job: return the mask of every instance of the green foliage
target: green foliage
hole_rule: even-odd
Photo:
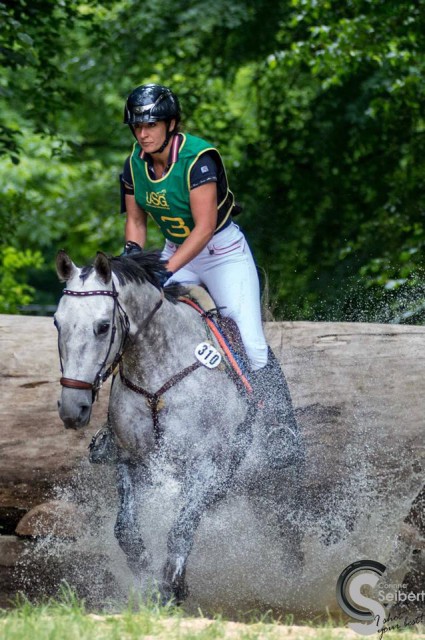
[[[42,130],[50,125],[53,114],[60,108],[61,89],[60,84],[60,57],[64,50],[64,42],[61,36],[66,25],[72,25],[76,16],[74,2],[55,2],[51,0],[18,0],[13,3],[0,2],[0,19],[2,23],[2,30],[0,34],[0,63],[6,72],[1,84],[2,92],[10,102],[11,107],[15,109],[21,117],[31,120],[37,128]],[[16,122],[12,124],[0,122],[2,134],[0,141],[0,149],[8,151],[16,163],[18,160],[18,134]]]
[[[26,273],[29,268],[40,268],[43,262],[40,252],[33,252],[29,250],[19,252],[13,247],[0,248],[0,313],[17,313],[21,305],[29,304],[33,298],[34,292],[34,288],[26,283]]]
[[[275,287],[289,317],[338,317],[354,319],[387,319],[388,301],[382,289],[391,283],[416,277],[422,266],[424,198],[424,84],[420,81],[424,68],[424,20],[415,3],[361,2],[342,4],[338,2],[320,3],[294,0],[291,19],[281,25],[276,37],[277,47],[261,71],[257,95],[259,134],[256,149],[240,174],[243,184],[249,184],[250,228],[257,226],[256,238],[262,260],[272,253],[271,286]],[[369,289],[370,309],[364,307],[365,289]],[[249,182],[249,175],[255,175],[257,180]]]
[[[245,208],[240,219],[260,265],[265,268],[280,318],[420,321],[425,303],[423,282],[425,147],[425,15],[414,0],[289,1],[249,0],[180,3],[172,0],[87,2],[76,1],[20,0],[14,4],[0,2],[4,27],[0,35],[0,54],[6,72],[0,83],[0,148],[10,156],[1,161],[0,218],[4,246],[44,253],[45,267],[30,274],[40,302],[57,295],[52,259],[60,246],[68,249],[77,261],[88,261],[98,248],[114,253],[121,251],[123,221],[119,212],[118,175],[133,142],[129,130],[121,124],[123,100],[134,86],[150,80],[172,85],[181,98],[186,128],[220,146],[234,192]],[[159,234],[151,229],[150,244],[161,245]]]

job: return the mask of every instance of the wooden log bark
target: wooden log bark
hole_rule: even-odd
[[[309,563],[318,551],[330,548],[326,562],[332,562],[332,550],[345,538],[353,552],[352,558],[343,554],[314,584],[324,583],[322,597],[310,596],[310,609],[315,597],[318,609],[331,605],[337,576],[347,562],[358,560],[361,553],[387,563],[402,534],[403,521],[408,517],[410,541],[423,535],[423,502],[417,501],[411,513],[411,506],[424,484],[424,434],[425,396],[423,392],[425,332],[423,327],[353,323],[331,323],[285,322],[266,324],[267,337],[285,371],[307,449],[307,464],[301,487],[305,509],[314,515],[305,523],[306,537],[312,543],[304,548]],[[99,474],[99,470],[85,464],[90,436],[105,422],[108,394],[106,386],[101,393],[101,400],[95,405],[90,427],[79,432],[65,430],[57,414],[60,375],[55,332],[51,318],[0,316],[2,355],[0,419],[2,424],[0,435],[0,522],[2,513],[22,513],[40,503],[57,498],[56,485],[72,485],[75,474]],[[195,547],[191,566],[193,590],[204,593],[197,602],[218,602],[223,609],[225,597],[214,592],[214,575],[227,569],[206,563],[201,547]],[[248,603],[276,606],[276,591],[265,596],[261,590]],[[326,510],[337,514],[325,528]],[[403,558],[416,544],[402,540],[406,547]],[[234,607],[247,601],[237,598],[233,590]],[[206,536],[206,528],[202,524],[198,537]],[[313,520],[321,520],[320,536]],[[102,473],[111,480],[111,470]],[[295,606],[290,598],[288,607]]]
[[[292,396],[305,429],[308,454],[311,465],[320,460],[324,475],[315,474],[315,481],[321,483],[329,473],[334,480],[337,474],[347,476],[349,469],[359,467],[358,453],[374,475],[376,485],[400,495],[410,496],[419,492],[424,475],[423,469],[425,456],[424,425],[425,397],[421,390],[425,365],[422,356],[425,338],[425,328],[421,327],[359,323],[272,323],[267,328],[268,339],[277,354],[289,381]]]
[[[106,385],[99,402],[95,403],[91,427],[81,432],[65,430],[57,412],[57,402],[60,392],[60,369],[55,329],[51,318],[2,315],[0,319],[0,333],[2,360],[0,418],[2,426],[0,437],[0,508],[15,507],[29,509],[48,498],[53,487],[60,481],[72,477],[78,462],[87,456],[87,448],[91,436],[102,421],[106,411],[108,391]]]

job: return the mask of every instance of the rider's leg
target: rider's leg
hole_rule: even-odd
[[[232,318],[238,325],[245,348],[253,370],[263,367],[267,364],[267,346],[262,327],[259,284],[257,272],[252,255],[243,235],[237,226],[232,224],[213,238],[197,257],[172,275],[171,280],[184,284],[204,284],[223,315]],[[163,260],[169,259],[177,249],[177,246],[167,240],[162,253]]]
[[[261,369],[251,373],[250,379],[260,408],[264,416],[263,421],[266,427],[267,453],[270,460],[276,467],[283,467],[296,463],[302,463],[302,446],[298,426],[296,421],[290,392],[284,375],[279,362],[269,346],[267,365]]]
[[[283,466],[294,462],[294,451],[299,449],[298,432],[289,390],[283,373],[279,363],[266,342],[262,326],[258,276],[252,255],[243,235],[236,225],[232,225],[215,236],[199,256],[188,265],[192,270],[197,272],[209,291],[223,315],[231,317],[238,325],[245,348],[252,367],[250,375],[256,398],[263,412],[267,441],[267,452],[274,465]]]
[[[263,330],[261,314],[260,291],[257,270],[250,250],[244,236],[237,226],[233,224],[213,237],[205,249],[191,264],[196,269],[223,315],[231,318],[238,326],[245,349],[253,371],[264,367],[267,362],[267,345]]]

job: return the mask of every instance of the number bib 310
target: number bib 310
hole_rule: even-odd
[[[209,343],[207,342],[201,342],[195,349],[195,357],[206,367],[210,369],[216,368],[220,364],[222,357],[218,350]]]

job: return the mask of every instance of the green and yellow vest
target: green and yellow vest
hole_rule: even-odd
[[[202,154],[208,152],[213,155],[218,167],[218,181],[225,196],[218,204],[217,230],[224,226],[230,216],[234,203],[234,196],[229,189],[225,169],[219,152],[206,141],[189,134],[180,134],[183,138],[178,155],[178,160],[173,163],[165,176],[156,180],[152,179],[149,174],[147,162],[140,157],[141,151],[140,146],[136,141],[130,159],[130,163],[136,200],[139,206],[149,214],[160,228],[165,238],[176,244],[181,244],[194,228],[194,222],[190,207],[190,172],[193,165]]]

